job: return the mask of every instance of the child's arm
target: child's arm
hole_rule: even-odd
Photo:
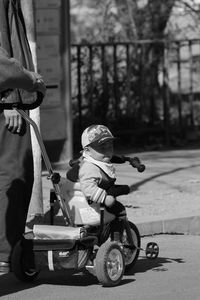
[[[82,156],[79,157],[75,159],[71,159],[69,162],[70,169],[67,171],[66,175],[67,179],[73,182],[77,182],[79,179],[79,174],[80,164],[82,160]]]
[[[123,195],[129,194],[130,192],[130,187],[127,185],[113,185],[112,187],[107,190],[107,194],[110,195],[114,196],[112,197],[117,197]]]
[[[1,65],[0,72],[0,92],[7,91],[5,90],[18,88],[19,89],[24,89],[31,92],[39,91],[44,95],[46,89],[42,78],[41,75],[37,74],[38,73],[31,72],[24,68],[23,67],[19,62],[12,58],[9,58],[4,55],[0,52],[0,67]]]
[[[105,189],[103,189],[99,187],[99,183],[101,178],[100,168],[92,164],[86,163],[85,163],[80,167],[79,174],[79,178],[81,189],[82,191],[89,203],[95,202],[100,204],[100,203],[104,202],[105,206],[110,207],[115,203],[115,197],[112,195],[108,195]]]
[[[111,163],[122,164],[126,162],[125,157],[123,156],[113,155],[113,157],[111,159]]]

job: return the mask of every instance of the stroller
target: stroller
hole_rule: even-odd
[[[69,276],[80,271],[93,274],[103,286],[115,286],[119,284],[123,277],[124,273],[134,266],[141,250],[145,251],[147,258],[154,259],[158,256],[159,248],[157,244],[152,242],[147,244],[146,249],[142,249],[140,235],[137,226],[126,219],[120,223],[120,231],[119,226],[115,227],[115,216],[107,213],[103,204],[100,205],[99,211],[93,210],[75,184],[66,179],[62,178],[59,173],[54,172],[49,159],[37,126],[31,118],[20,108],[12,106],[33,128],[40,147],[44,162],[48,172],[48,179],[51,180],[53,188],[50,193],[51,213],[53,216],[53,208],[56,201],[62,213],[64,225],[53,225],[53,217],[50,225],[34,225],[32,231],[24,234],[14,247],[11,257],[11,264],[12,270],[17,278],[22,281],[29,282],[33,281],[39,274],[41,270],[46,269],[53,271],[62,270],[64,269]],[[127,161],[140,172],[144,172],[145,166],[141,164],[138,158],[123,157],[124,162]]]

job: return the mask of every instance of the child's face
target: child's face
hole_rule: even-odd
[[[86,147],[88,148],[88,154],[93,158],[99,161],[108,162],[109,162],[113,155],[113,141],[111,140],[109,140],[99,145],[94,145]]]

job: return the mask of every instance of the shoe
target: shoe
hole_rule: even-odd
[[[0,276],[6,274],[10,272],[10,264],[7,262],[0,262]]]

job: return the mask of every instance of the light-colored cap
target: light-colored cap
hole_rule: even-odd
[[[107,127],[103,125],[91,125],[83,131],[81,138],[81,143],[83,148],[85,148],[85,147],[95,143],[100,144],[101,144],[107,141],[107,140],[111,140],[115,139],[115,138]]]

